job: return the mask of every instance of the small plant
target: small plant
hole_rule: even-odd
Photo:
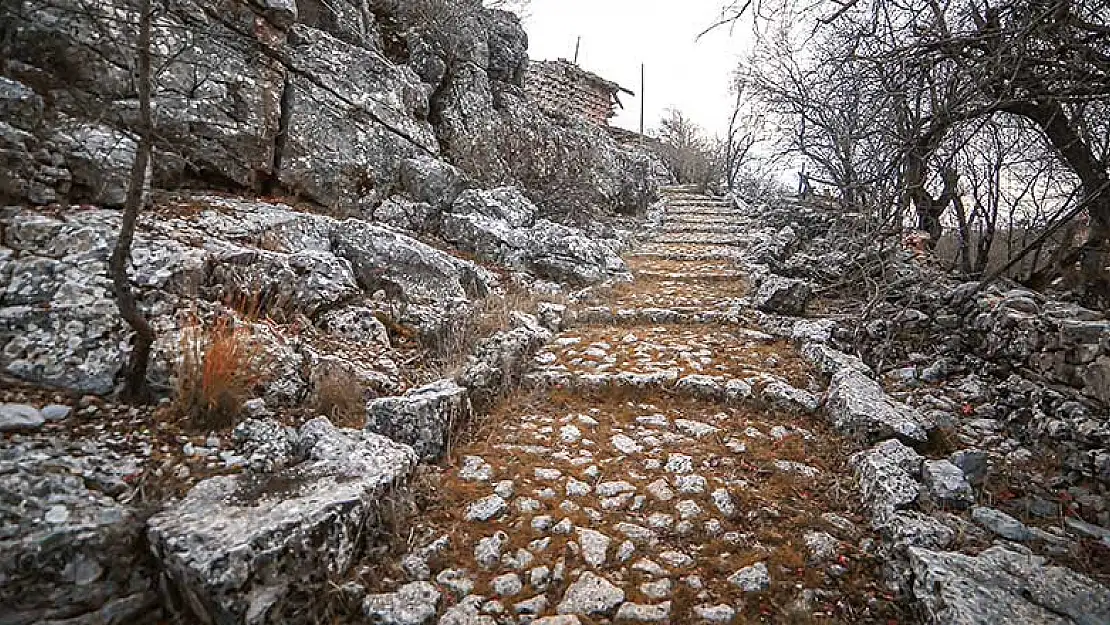
[[[231,425],[244,403],[261,380],[262,350],[252,339],[250,330],[245,325],[235,324],[228,316],[221,316],[208,328],[197,322],[184,328],[181,337],[181,357],[178,364],[175,406],[178,413],[199,429],[223,428]]]

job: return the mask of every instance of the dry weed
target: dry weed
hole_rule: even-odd
[[[207,328],[197,320],[183,329],[180,342],[181,354],[178,364],[175,403],[176,411],[199,429],[211,429],[229,427],[254,389],[261,381],[263,353],[260,346],[251,341],[251,331],[245,326],[237,324],[223,315]]]

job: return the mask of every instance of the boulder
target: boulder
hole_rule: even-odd
[[[870,442],[894,436],[911,444],[920,444],[929,440],[924,417],[916,409],[896,401],[884,392],[877,382],[854,368],[844,366],[834,374],[830,383],[825,405],[828,417],[837,430],[866,442]]]
[[[976,556],[911,547],[907,550],[913,578],[912,593],[930,622],[961,624],[1032,623],[1059,625],[1091,625],[1110,622],[1110,590],[1087,577],[1066,568],[1048,565],[1044,558],[1011,550],[1003,546],[992,546]]]
[[[945,507],[966,508],[975,502],[975,495],[962,470],[947,460],[928,460],[923,463],[922,470],[922,478],[933,501]]]
[[[440,218],[439,210],[427,203],[413,201],[403,197],[394,195],[387,199],[372,212],[374,220],[388,225],[394,228],[418,234],[437,231]]]
[[[42,412],[30,405],[13,403],[0,403],[0,432],[10,432],[40,429],[45,423],[46,419]]]
[[[470,183],[463,172],[456,167],[439,159],[424,156],[415,158],[406,159],[401,162],[399,174],[401,188],[415,201],[442,208],[452,206]]]
[[[472,263],[455,258],[439,250],[405,235],[358,220],[350,219],[336,224],[333,233],[334,252],[350,261],[359,285],[368,292],[385,290],[387,295],[404,302],[437,301],[485,296],[489,291],[489,284],[483,271]]]
[[[434,383],[408,391],[404,395],[371,400],[367,406],[367,420],[366,429],[412,447],[422,460],[436,460],[446,451],[448,440],[455,426],[469,418],[471,407],[466,388],[461,387],[451,380],[441,380]]]
[[[237,623],[298,622],[291,614],[305,606],[299,605],[286,612],[286,602],[293,593],[324,593],[332,579],[343,574],[359,555],[359,548],[377,521],[385,499],[408,479],[418,459],[411,448],[369,432],[337,428],[322,417],[305,423],[298,431],[297,447],[303,460],[272,473],[248,473],[210,478],[199,483],[181,500],[149,519],[147,534],[151,548],[160,563],[170,586],[193,617],[204,623]]]
[[[861,495],[861,500],[872,512],[873,516],[880,517],[914,505],[922,488],[915,478],[919,475],[922,459],[915,451],[895,439],[889,439],[867,450],[862,451],[851,456],[849,462],[853,468]]]
[[[873,370],[858,357],[837,350],[823,343],[815,342],[806,342],[801,349],[802,357],[824,375],[832,375],[844,367],[853,369],[870,377],[874,375]],[[795,331],[799,325],[795,324]]]
[[[762,311],[791,315],[802,315],[812,294],[809,283],[803,280],[782,277],[772,274],[764,279],[753,297],[753,304]]]

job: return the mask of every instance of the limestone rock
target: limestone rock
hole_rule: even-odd
[[[947,460],[926,460],[922,468],[922,479],[934,501],[943,505],[961,508],[965,508],[973,503],[975,499],[974,493],[970,485],[965,479],[963,471]]]
[[[993,546],[976,556],[911,547],[908,552],[913,574],[913,595],[922,604],[929,619],[937,623],[1038,623],[1068,625],[1083,625],[1110,622],[1110,591],[1087,577],[1064,568],[1047,565],[1044,558],[1018,553],[1001,546]]]
[[[406,481],[418,460],[412,449],[371,433],[336,428],[322,417],[305,423],[298,432],[303,461],[272,474],[249,473],[210,478],[196,485],[184,499],[151,518],[147,526],[150,545],[176,591],[190,599],[188,607],[203,622],[238,622],[249,614],[264,615],[279,608],[291,588],[323,588],[327,581],[350,566],[366,525],[376,519],[380,503],[390,489]]]
[[[764,562],[758,562],[756,564],[740,569],[728,578],[729,583],[746,593],[761,592],[767,590],[770,586],[770,578],[768,568]]]
[[[403,586],[393,593],[370,595],[365,598],[362,605],[362,613],[373,622],[385,625],[425,625],[434,620],[441,595],[434,585],[428,582],[413,582]]]
[[[910,444],[925,443],[928,438],[923,416],[916,410],[904,404],[897,402],[884,392],[877,382],[853,368],[842,368],[834,374],[830,383],[825,407],[832,424],[841,432],[854,436],[866,442],[871,442],[895,436]]]
[[[763,311],[792,315],[802,315],[812,294],[810,286],[806,281],[770,275],[760,285],[753,298],[754,305]]]
[[[556,608],[558,613],[562,615],[578,615],[592,617],[612,615],[617,608],[625,599],[625,592],[604,578],[587,570],[567,589],[561,601]]]
[[[40,428],[45,424],[46,418],[40,410],[28,405],[12,403],[2,403],[0,407],[0,432],[7,432],[33,430]]]
[[[396,441],[412,446],[422,459],[436,459],[444,452],[451,426],[466,420],[470,414],[470,406],[466,390],[450,380],[441,380],[426,386],[413,389],[401,396],[372,399],[367,408],[367,430],[386,436]]]

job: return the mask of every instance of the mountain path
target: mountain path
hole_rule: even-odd
[[[726,200],[674,189],[666,191],[663,219],[626,258],[637,280],[615,287],[537,355],[532,387],[518,392],[496,407],[430,476],[428,506],[417,523],[417,534],[443,537],[420,552],[430,567],[409,576],[425,579],[427,593],[441,592],[440,623],[535,623],[539,625],[616,622],[730,623],[783,621],[788,617],[836,622],[883,621],[900,615],[878,581],[879,567],[857,547],[869,536],[846,463],[853,444],[832,432],[814,412],[823,383],[788,342],[775,339],[735,313],[735,300],[745,294],[745,278],[733,261],[751,217]],[[363,610],[375,615],[372,595]],[[405,560],[420,570],[420,558]]]

